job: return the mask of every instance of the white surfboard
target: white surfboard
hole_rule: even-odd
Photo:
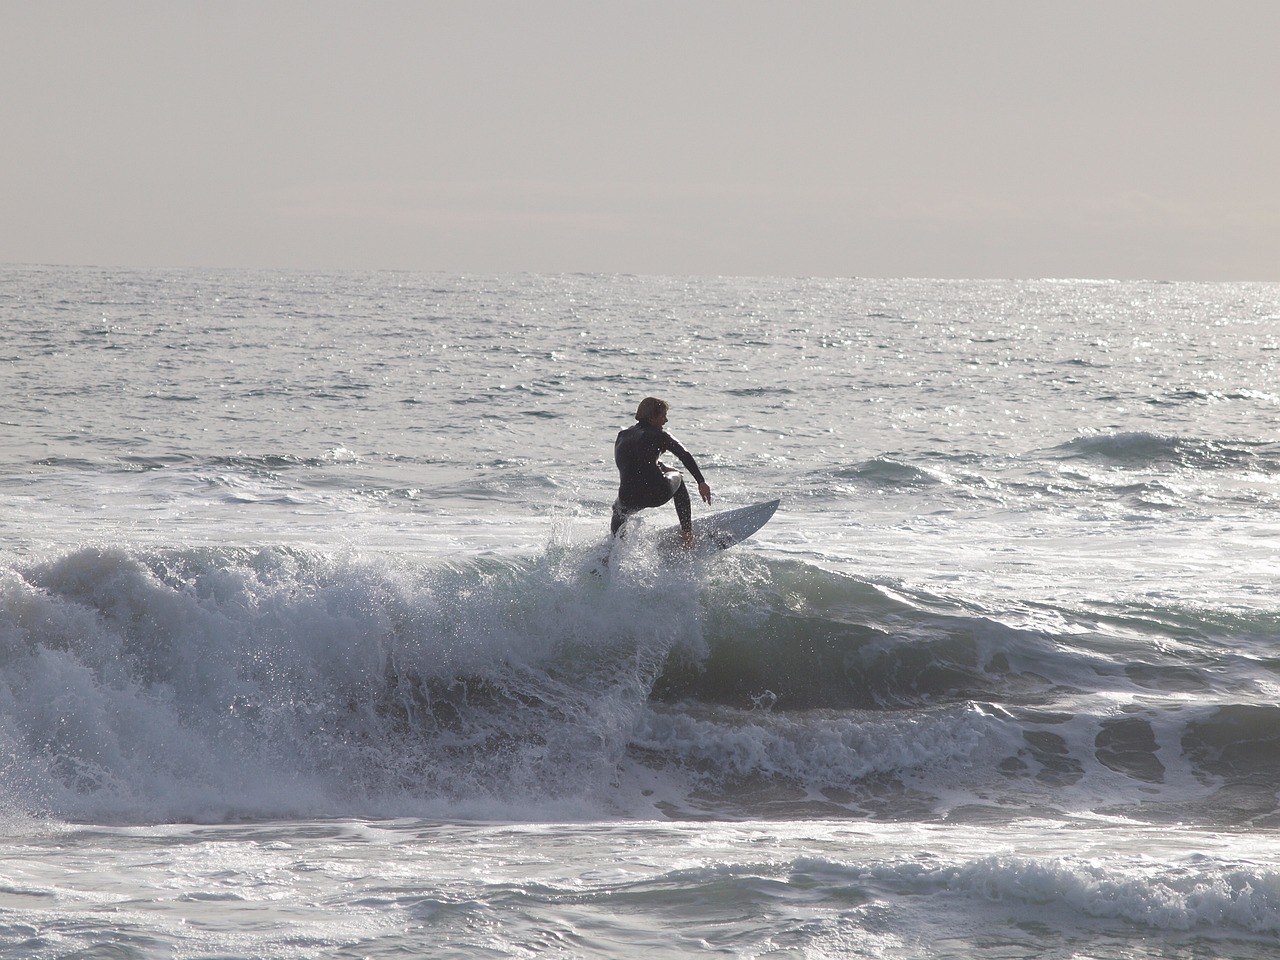
[[[671,557],[686,557],[690,555],[705,555],[726,549],[748,538],[764,526],[777,510],[781,500],[775,499],[693,520],[694,544],[691,552],[685,547],[678,524],[654,534],[653,539],[643,538],[654,545],[659,553]],[[590,573],[598,577],[604,576],[608,569],[612,552],[618,541],[612,535],[602,545],[590,564]]]
[[[779,499],[693,519],[694,551],[723,550],[741,542],[760,530],[774,514],[780,503]],[[664,548],[676,548],[684,545],[677,525],[662,532],[658,540],[659,545]]]

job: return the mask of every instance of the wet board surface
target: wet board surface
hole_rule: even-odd
[[[760,530],[774,514],[781,501],[776,499],[753,505],[694,519],[693,528],[695,538],[694,551],[699,552],[723,550],[741,542]],[[679,548],[683,546],[678,525],[674,525],[660,534],[658,543],[663,549]]]

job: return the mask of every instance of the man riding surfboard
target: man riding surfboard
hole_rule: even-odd
[[[697,483],[699,494],[705,503],[711,504],[711,491],[692,455],[673,437],[664,430],[669,406],[665,400],[647,396],[640,404],[635,415],[636,424],[619,432],[615,441],[615,460],[620,476],[618,497],[613,506],[611,532],[616,536],[630,515],[642,509],[659,506],[674,499],[684,544],[691,547],[693,540],[690,497],[680,472],[658,461],[661,452],[671,452],[682,462]]]

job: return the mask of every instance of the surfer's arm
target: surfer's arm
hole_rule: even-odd
[[[675,455],[689,471],[691,475],[697,483],[699,494],[703,501],[709,505],[711,501],[711,490],[692,455],[674,438],[664,432],[664,436],[666,443],[664,448]]]
[[[692,455],[673,437],[663,432],[663,449],[672,453],[681,461],[701,488],[705,483],[705,479]]]

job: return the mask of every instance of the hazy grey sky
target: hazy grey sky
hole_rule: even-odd
[[[699,274],[1280,280],[1280,3],[1275,0],[831,0],[530,0],[237,2],[0,0],[0,262],[499,271],[592,271]]]

